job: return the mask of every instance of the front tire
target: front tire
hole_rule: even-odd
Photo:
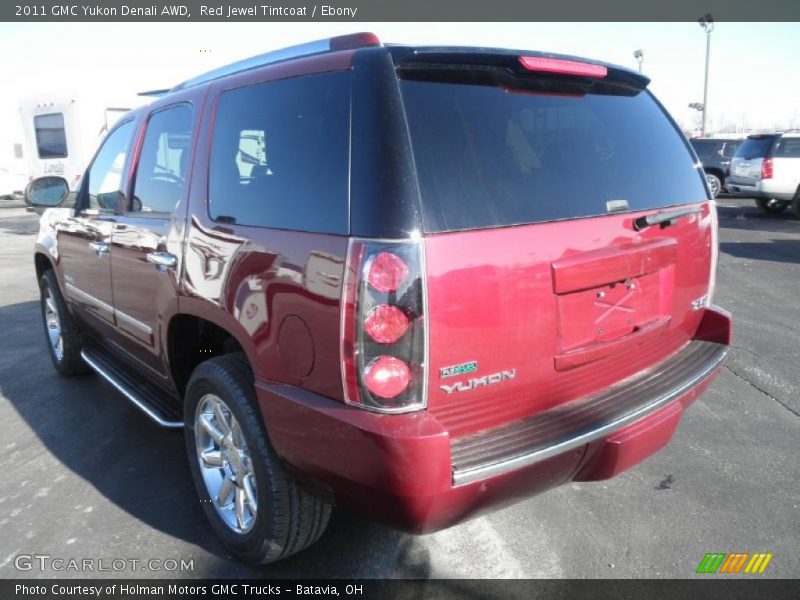
[[[298,552],[315,542],[325,532],[332,508],[314,493],[301,487],[286,470],[270,444],[256,399],[252,372],[242,354],[229,354],[205,361],[195,369],[187,387],[184,409],[185,441],[192,475],[204,510],[214,530],[224,544],[244,561],[254,564],[264,564],[276,561]]]
[[[76,323],[70,314],[60,290],[54,271],[49,268],[42,276],[39,282],[41,310],[48,350],[53,366],[60,375],[66,377],[85,373],[89,370],[81,357],[81,351],[83,344],[81,333]]]
[[[757,199],[758,206],[767,213],[776,214],[783,212],[791,203],[787,202],[780,201],[773,199],[768,199],[761,198]]]

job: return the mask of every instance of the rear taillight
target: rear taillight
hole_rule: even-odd
[[[353,239],[349,246],[342,302],[341,352],[343,383],[346,403],[370,410],[391,413],[419,410],[426,407],[425,365],[426,361],[425,296],[424,268],[421,241],[381,242]]]
[[[709,202],[711,221],[711,245],[709,283],[706,298],[706,306],[712,305],[716,284],[716,277],[719,251],[718,232],[718,215],[716,201]]]
[[[771,179],[773,176],[773,162],[772,158],[764,158],[762,162],[761,175],[761,179]]]

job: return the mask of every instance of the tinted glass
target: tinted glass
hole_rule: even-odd
[[[746,139],[736,152],[735,156],[739,158],[749,159],[756,158],[762,158],[768,156],[771,147],[775,139],[775,136],[760,136]]]
[[[775,158],[796,158],[800,157],[800,138],[782,138],[776,146],[774,154]]]
[[[39,158],[43,159],[62,158],[66,158],[68,154],[63,114],[58,113],[54,114],[35,116],[34,121],[35,134]]]
[[[132,212],[155,213],[172,213],[186,187],[193,117],[192,109],[186,103],[159,111],[152,115],[149,120],[137,167],[131,208]]]
[[[209,208],[211,217],[217,221],[285,229],[344,234],[348,233],[349,129],[350,77],[349,71],[307,76],[255,85],[224,92],[217,109],[212,143],[209,176]]]
[[[134,129],[134,121],[128,121],[112,131],[104,141],[87,174],[87,182],[89,198],[89,208],[107,211],[115,211],[117,199],[121,192],[120,188],[125,161],[129,150]]]
[[[699,158],[706,158],[712,156],[717,149],[718,142],[709,140],[698,140],[692,139],[690,142]]]
[[[686,143],[646,91],[630,95],[512,93],[498,87],[419,81],[401,82],[423,203],[425,229],[432,232],[502,226],[601,215],[613,210],[641,210],[706,200],[706,192]]]
[[[742,145],[742,141],[736,141],[734,142],[726,142],[723,149],[723,156],[727,158],[733,157],[738,149]]]

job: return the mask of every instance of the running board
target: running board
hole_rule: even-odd
[[[151,385],[140,383],[124,369],[116,363],[115,359],[107,352],[101,349],[93,347],[86,347],[81,352],[81,356],[88,366],[107,381],[118,391],[159,425],[169,428],[182,428],[184,425],[177,407],[172,406],[165,400],[164,395]]]

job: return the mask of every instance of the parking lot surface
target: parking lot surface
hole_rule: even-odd
[[[181,435],[159,428],[96,376],[60,379],[50,365],[42,329],[31,253],[38,220],[17,205],[0,199],[0,472],[0,577],[75,577],[98,576],[151,577],[489,577],[692,577],[705,552],[773,552],[765,577],[800,576],[800,239],[800,222],[787,215],[765,215],[748,200],[720,199],[720,258],[715,302],[734,313],[735,340],[727,366],[707,392],[687,411],[672,443],[653,458],[610,481],[569,485],[440,533],[419,537],[402,534],[349,513],[336,512],[327,533],[313,548],[280,563],[255,569],[231,558],[208,527],[191,482]],[[18,571],[20,555],[48,555],[53,558],[94,559],[95,572],[41,570],[35,561],[29,571]],[[191,561],[191,569],[167,570],[169,559]],[[108,567],[115,558],[127,562],[123,570],[96,571],[100,564]]]

